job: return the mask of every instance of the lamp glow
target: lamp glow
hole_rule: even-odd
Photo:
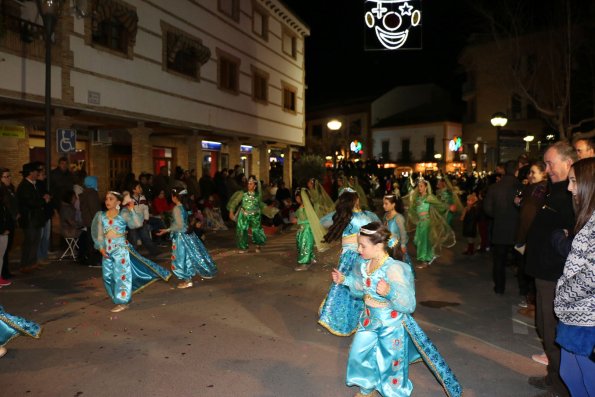
[[[336,131],[340,129],[342,126],[342,122],[336,119],[331,119],[327,124],[328,129],[332,131]]]
[[[492,117],[490,121],[491,121],[492,126],[497,127],[503,127],[507,125],[508,120],[505,114],[500,112],[496,112]]]

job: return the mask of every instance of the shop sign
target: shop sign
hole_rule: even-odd
[[[203,140],[202,143],[202,149],[206,150],[215,151],[220,151],[221,149],[222,144],[219,142],[209,141]]]
[[[25,128],[24,126],[14,125],[0,125],[0,137],[9,137],[23,139],[26,137]]]
[[[240,148],[240,152],[243,153],[252,153],[252,149],[253,147],[249,145],[241,145]]]

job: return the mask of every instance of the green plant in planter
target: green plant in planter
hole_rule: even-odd
[[[301,157],[293,166],[293,179],[294,187],[305,187],[308,179],[311,178],[315,178],[321,180],[326,171],[324,159],[318,155],[306,154]]]

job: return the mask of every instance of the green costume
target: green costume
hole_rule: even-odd
[[[454,217],[454,213],[450,211],[450,206],[455,203],[454,200],[453,194],[448,188],[438,189],[436,193],[438,197],[443,203],[447,205],[445,213],[446,220],[449,226],[452,226],[452,221]]]
[[[306,265],[310,264],[314,258],[314,239],[310,225],[306,215],[305,207],[300,207],[295,213],[299,227],[298,231],[296,235],[296,240],[298,255],[297,261],[299,264]]]
[[[334,211],[334,204],[332,200],[326,191],[322,187],[318,181],[314,179],[313,181],[314,187],[308,190],[308,191],[312,205],[317,216],[321,218],[325,215],[333,211]]]
[[[432,194],[428,183],[428,193],[422,197],[416,189],[408,195],[409,201],[408,215],[410,224],[416,225],[416,229],[414,238],[417,254],[417,260],[425,262],[431,262],[436,256],[436,250],[443,246],[452,247],[456,242],[455,236],[452,229],[448,224],[443,214],[448,210],[448,205],[439,200],[437,197]]]
[[[237,245],[240,250],[248,250],[248,229],[252,229],[252,240],[255,245],[260,246],[266,244],[266,237],[263,229],[261,225],[261,208],[262,204],[259,193],[251,192],[244,192],[238,191],[231,197],[227,208],[231,211],[235,211],[239,204],[241,204],[236,216],[237,221],[236,232]]]
[[[302,205],[296,212],[297,222],[299,229],[296,235],[296,242],[298,254],[298,264],[303,265],[309,265],[314,259],[314,247],[316,246],[319,252],[323,252],[328,249],[328,244],[322,242],[327,231],[321,224],[319,219],[314,209],[313,203],[310,196],[311,190],[303,188],[300,192],[300,196],[302,201]]]

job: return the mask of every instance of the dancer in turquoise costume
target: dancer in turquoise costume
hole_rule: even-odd
[[[307,187],[310,200],[316,214],[320,218],[334,210],[334,204],[331,198],[318,181],[314,178],[310,178],[307,183]]]
[[[458,397],[462,396],[462,389],[457,379],[437,349],[412,317],[416,305],[414,281],[409,265],[390,258],[385,249],[390,235],[388,231],[379,221],[362,226],[358,238],[358,250],[363,259],[352,273],[347,275],[337,269],[333,270],[332,278],[336,284],[346,286],[354,296],[363,299],[365,306],[361,314],[357,331],[351,346],[347,365],[346,382],[347,386],[359,386],[359,391],[355,396],[373,396],[376,390],[382,397],[403,397],[411,395],[414,387],[409,377],[409,365],[417,361],[421,358],[441,384],[447,396]]]
[[[298,264],[293,270],[300,271],[308,270],[311,264],[315,263],[315,246],[320,253],[328,249],[328,245],[322,241],[327,231],[322,226],[311,201],[309,193],[309,189],[297,189],[295,196],[295,200],[299,206],[295,213],[296,221],[299,227],[296,237],[296,242],[298,254],[297,260]]]
[[[105,289],[112,300],[117,305],[110,311],[117,312],[127,309],[131,299],[131,295],[159,279],[168,280],[172,274],[153,262],[141,256],[126,239],[126,227],[137,228],[141,226],[144,220],[143,215],[134,211],[134,201],[127,197],[126,206],[120,213],[120,205],[123,199],[122,195],[117,192],[111,191],[106,194],[105,203],[107,211],[98,211],[93,220],[91,231],[95,247],[102,255],[102,270]]]
[[[188,225],[188,213],[182,204],[182,200],[187,194],[186,189],[179,191],[172,188],[171,197],[175,206],[172,210],[172,221],[169,228],[160,230],[156,235],[162,235],[166,233],[171,233],[172,247],[172,270],[175,276],[183,281],[176,287],[181,289],[188,288],[193,286],[192,278],[197,274],[206,279],[212,279],[217,273],[217,267],[201,241],[195,233],[187,233]]]
[[[7,350],[5,346],[9,341],[18,336],[21,335],[29,336],[35,338],[39,338],[42,331],[42,327],[36,323],[18,316],[12,315],[4,311],[4,307],[0,306],[0,358],[6,354]]]
[[[263,229],[261,225],[261,211],[264,206],[261,199],[261,191],[258,180],[254,176],[250,176],[247,186],[248,192],[237,191],[230,199],[226,208],[230,211],[229,216],[232,221],[237,219],[236,232],[237,245],[239,249],[238,253],[246,253],[248,250],[248,229],[252,229],[252,240],[256,247],[255,252],[260,252],[261,248],[266,242],[266,237]]]
[[[424,262],[417,268],[423,268],[428,266],[437,258],[436,251],[443,246],[452,247],[456,242],[454,233],[446,221],[443,215],[448,210],[448,206],[431,193],[431,187],[427,181],[420,177],[417,184],[417,188],[412,191],[408,196],[409,202],[408,214],[410,224],[415,225],[416,227],[414,242],[417,252],[417,260]]]
[[[336,211],[327,215],[321,220],[321,224],[329,229],[323,240],[328,243],[341,239],[342,247],[338,268],[344,274],[351,274],[352,270],[361,259],[357,251],[357,235],[360,227],[374,221],[380,221],[374,213],[367,211],[362,211],[359,206],[359,200],[357,192],[347,187],[339,197],[336,206]],[[347,336],[355,332],[359,316],[363,308],[363,301],[351,295],[347,287],[332,283],[328,293],[320,308],[318,322],[333,334],[339,336]]]
[[[402,213],[404,212],[403,205],[401,198],[393,194],[385,195],[383,199],[383,208],[385,212],[384,219],[384,223],[390,232],[390,239],[388,243],[389,251],[393,259],[400,260],[410,265],[414,279],[415,277],[415,273],[413,263],[407,249],[408,239],[408,234],[405,225],[405,219]]]

